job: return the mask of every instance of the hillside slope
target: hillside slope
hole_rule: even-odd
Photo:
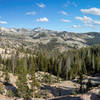
[[[5,46],[14,48],[18,48],[22,46],[25,46],[23,47],[32,49],[37,48],[46,48],[48,50],[58,50],[62,52],[69,49],[75,48],[79,48],[88,46],[96,44],[100,44],[100,33],[94,32],[79,34],[80,33],[74,33],[63,31],[54,31],[41,28],[36,28],[32,30],[30,29],[22,29],[8,28],[10,29],[6,28],[2,28],[1,26],[0,31],[0,47],[5,47]]]

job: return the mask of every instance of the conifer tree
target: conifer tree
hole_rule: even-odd
[[[4,81],[5,79],[5,82],[9,83],[10,81],[10,77],[8,72],[7,70],[4,74],[5,76]]]
[[[78,81],[80,85],[80,87],[79,92],[82,93],[83,93],[84,88],[83,87],[83,74],[81,72],[79,75],[79,80]]]
[[[34,57],[32,57],[30,62],[31,64],[30,63],[31,71],[30,69],[31,78],[31,82],[32,80],[31,85],[32,96],[34,97],[35,95],[35,89],[38,89],[40,86],[37,80],[36,81],[35,70],[35,64]]]
[[[25,60],[21,59],[20,66],[20,71],[19,71],[17,84],[18,90],[18,96],[20,97],[25,99],[23,100],[29,100],[30,98],[30,90],[27,84],[27,76],[26,78],[27,74],[27,70],[25,66],[24,65],[24,61]]]

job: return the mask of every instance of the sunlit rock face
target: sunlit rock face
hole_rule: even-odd
[[[80,48],[96,44],[100,44],[100,33],[95,32],[85,33],[75,33],[64,31],[57,31],[45,29],[41,27],[36,28],[32,29],[28,29],[22,28],[18,29],[14,28],[8,28],[0,27],[0,47],[4,47],[6,46],[17,48],[23,46],[26,48],[30,48],[32,49],[41,47],[44,48],[48,48],[50,49],[64,51],[69,49]]]

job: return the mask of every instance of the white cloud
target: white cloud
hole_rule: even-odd
[[[68,13],[64,11],[59,12],[64,15],[67,15]]]
[[[26,15],[36,15],[36,12],[34,11],[30,12],[27,12]]]
[[[85,24],[92,23],[93,19],[89,17],[85,16],[81,17],[76,16],[78,17],[75,17],[75,19],[79,20],[85,23]]]
[[[96,27],[95,26],[91,24],[87,24],[86,26],[90,28],[95,29]]]
[[[47,6],[45,4],[41,3],[37,3],[37,6],[41,8],[45,8]]]
[[[69,1],[67,1],[67,4],[66,2],[65,7],[67,7],[72,3]]]
[[[46,17],[41,18],[37,19],[37,22],[48,22],[48,18]]]
[[[67,1],[67,3],[63,6],[67,7],[71,5],[72,6],[77,7],[77,4],[74,2]]]
[[[100,25],[100,21],[94,20],[94,24],[96,24]]]
[[[9,24],[5,21],[0,21],[0,24]]]
[[[67,23],[72,22],[70,20],[66,19],[61,19],[61,21]]]
[[[81,9],[81,12],[89,14],[97,15],[100,16],[100,9],[98,8],[92,8],[88,9]]]
[[[81,28],[81,26],[79,25],[73,25],[72,28]]]
[[[75,19],[82,21],[86,27],[93,28],[95,29],[95,25],[100,25],[100,21],[99,20],[95,20],[89,17],[85,16],[81,17],[75,17]],[[74,27],[76,27],[75,25]]]
[[[95,25],[90,24],[86,24],[84,25],[73,25],[72,28],[87,28],[88,27],[89,28],[96,29]]]

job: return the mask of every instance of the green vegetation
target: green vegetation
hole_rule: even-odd
[[[7,71],[3,74],[5,75],[5,80],[4,78],[5,82],[9,83],[10,81],[8,72]]]
[[[8,97],[14,97],[15,95],[13,91],[12,90],[8,90],[6,94]]]
[[[0,86],[0,94],[2,94],[6,91],[4,91],[4,87],[1,83]]]
[[[40,90],[40,85],[37,79],[35,74],[37,71],[41,71],[50,73],[50,75],[44,75],[44,77],[43,81],[50,84],[54,81],[53,80],[51,76],[52,74],[56,76],[57,76],[57,80],[59,81],[60,77],[64,79],[65,80],[69,80],[73,79],[78,76],[79,78],[80,89],[80,93],[83,93],[84,91],[83,83],[84,75],[89,75],[97,73],[100,73],[100,46],[98,45],[96,45],[91,47],[78,49],[76,50],[70,50],[62,53],[56,52],[51,54],[51,52],[46,51],[46,50],[38,52],[38,51],[24,50],[24,48],[22,48],[21,52],[25,53],[23,57],[19,57],[20,54],[19,51],[9,59],[2,59],[1,55],[0,58],[0,64],[3,64],[4,67],[3,68],[1,67],[0,69],[5,72],[5,82],[8,82],[9,84],[9,77],[8,72],[13,73],[13,74],[18,76],[17,84],[18,96],[23,98],[26,100],[30,99],[32,97],[40,97],[40,91],[36,92],[36,90]],[[91,86],[91,81],[89,80],[87,84],[87,88],[89,89],[93,86]],[[30,81],[30,86],[29,88],[27,76],[28,74],[30,77],[31,83]],[[9,96],[13,96],[12,92],[10,90],[9,95]],[[0,92],[2,95],[2,91],[0,91]],[[75,93],[74,93],[72,94],[77,94]],[[28,54],[30,55],[27,55]],[[60,93],[59,94],[60,96]]]
[[[26,100],[28,100],[30,97],[30,90],[27,84],[27,78],[26,77],[27,73],[26,66],[24,64],[24,60],[21,60],[20,65],[20,70],[19,71],[17,84],[18,90],[18,96],[25,99]]]

